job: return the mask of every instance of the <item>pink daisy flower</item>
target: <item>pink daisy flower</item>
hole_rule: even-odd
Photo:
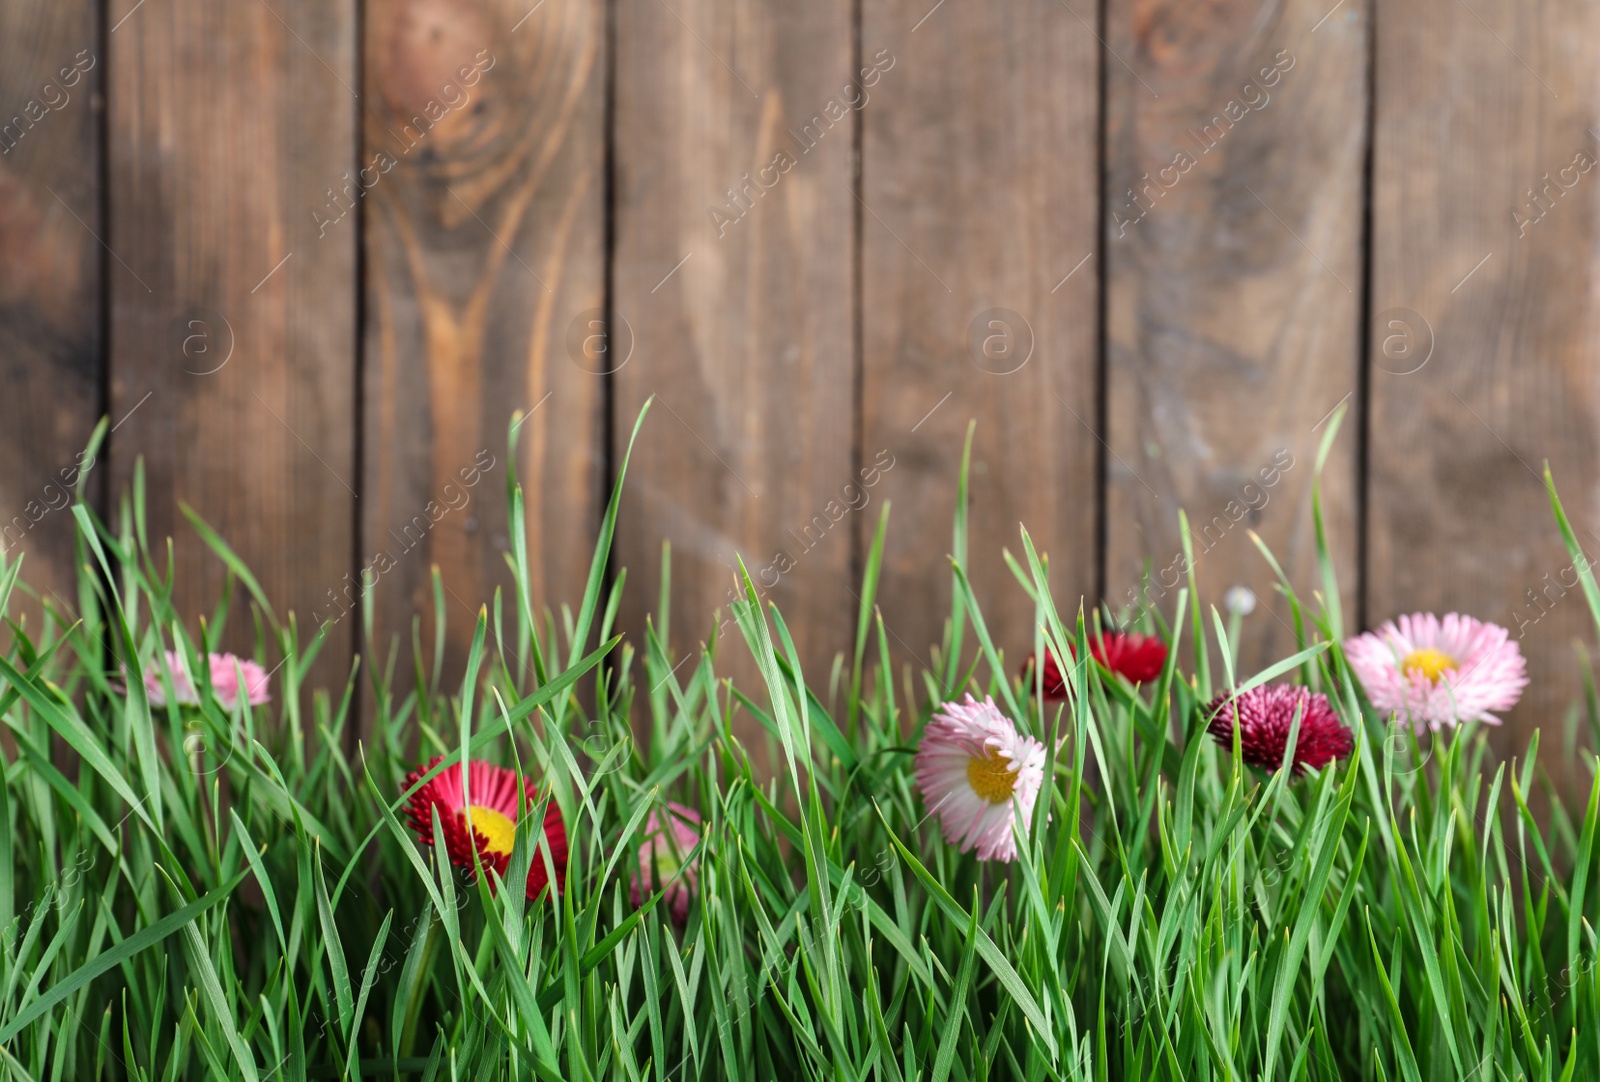
[[[256,662],[240,658],[230,653],[210,653],[208,657],[209,681],[216,699],[226,709],[233,709],[239,702],[242,674],[246,700],[252,707],[270,701],[269,674]],[[176,703],[187,705],[199,705],[200,699],[194,682],[186,670],[183,656],[180,652],[168,650],[165,656],[171,674]],[[165,706],[167,701],[159,670],[152,667],[145,671],[144,679],[148,700],[153,707]]]
[[[1276,771],[1282,766],[1295,716],[1300,714],[1299,729],[1290,770],[1295,777],[1349,755],[1355,746],[1353,736],[1334,711],[1326,696],[1297,685],[1272,684],[1254,688],[1237,696],[1220,695],[1207,707],[1208,733],[1231,754],[1234,728],[1238,726],[1241,758],[1245,763],[1267,771]]]
[[[968,693],[963,703],[946,702],[928,724],[915,758],[917,783],[931,814],[937,814],[945,840],[965,852],[976,848],[978,859],[1010,861],[1017,857],[1012,823],[1028,824],[1042,783],[1045,748],[1040,742],[1021,734],[988,697],[980,704]]]
[[[689,906],[697,888],[698,856],[690,860],[690,855],[700,841],[699,826],[702,820],[696,811],[681,804],[669,802],[666,811],[653,810],[647,820],[647,838],[639,849],[639,874],[631,886],[632,903],[638,907],[658,885],[665,888],[664,898],[674,922],[681,927],[687,923]]]
[[[1399,715],[1420,731],[1424,726],[1435,730],[1473,720],[1496,724],[1501,720],[1490,711],[1502,711],[1514,706],[1528,682],[1525,660],[1505,628],[1453,612],[1441,618],[1431,613],[1417,613],[1383,624],[1380,628],[1348,640],[1344,645],[1346,657],[1374,706],[1382,713]]]

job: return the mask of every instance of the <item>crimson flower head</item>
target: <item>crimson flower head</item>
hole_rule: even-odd
[[[1159,638],[1134,632],[1110,632],[1090,640],[1091,655],[1105,667],[1134,683],[1151,683],[1160,675],[1167,659],[1167,647]]]
[[[1136,684],[1151,683],[1160,675],[1167,659],[1167,647],[1159,638],[1134,632],[1113,631],[1089,638],[1090,654],[1104,667]],[[1042,670],[1043,692],[1047,700],[1058,700],[1066,697],[1066,685],[1057,659],[1051,650],[1046,649]],[[1023,669],[1025,680],[1035,657],[1030,655]],[[1069,651],[1074,649],[1069,642]]]
[[[518,800],[517,772],[478,760],[469,760],[465,790],[459,763],[447,768],[417,790],[408,803],[406,814],[423,843],[433,845],[433,809],[437,806],[448,858],[458,867],[474,872],[474,850],[481,864],[505,878],[513,848],[516,824],[520,815],[537,805],[537,791],[531,779],[524,779],[523,800]],[[543,826],[556,876],[556,891],[560,889],[568,858],[568,842],[559,809],[553,801],[548,804]],[[537,900],[549,883],[543,852],[534,852],[525,890],[529,900]],[[421,768],[406,775],[408,789],[443,760],[438,755]],[[467,821],[468,809],[472,818],[470,834]]]
[[[1310,769],[1319,769],[1350,754],[1354,745],[1353,735],[1336,714],[1325,695],[1297,685],[1274,684],[1257,687],[1236,696],[1221,694],[1207,707],[1209,733],[1224,747],[1231,751],[1236,713],[1243,762],[1273,772],[1283,764],[1290,731],[1297,710],[1301,716],[1291,772],[1298,777]]]
[[[1067,693],[1065,681],[1056,656],[1053,651],[1046,648],[1041,673],[1043,695],[1046,700],[1054,701],[1064,699]],[[1021,674],[1025,684],[1031,689],[1033,685],[1032,671],[1036,660],[1036,655],[1030,654],[1024,662]]]

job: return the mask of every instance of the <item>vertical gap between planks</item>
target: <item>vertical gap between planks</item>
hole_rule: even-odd
[[[858,483],[862,477],[865,433],[864,382],[864,324],[863,221],[862,202],[857,198],[852,205],[852,280],[850,292],[853,304],[852,351],[852,416],[851,483]],[[873,528],[872,516],[857,516],[852,525],[849,576],[856,589],[864,589],[865,554]],[[864,116],[862,110],[856,109],[853,116],[852,184],[855,192],[864,192]],[[852,0],[851,79],[858,77],[863,65],[863,0]],[[846,621],[846,637],[853,655],[855,621]]]
[[[101,74],[98,78],[101,102],[94,135],[99,155],[97,169],[99,224],[101,234],[109,238],[111,219],[109,100],[111,82],[107,73],[109,66],[108,0],[98,0],[95,6],[95,31],[99,46]],[[109,246],[102,244],[99,250],[99,361],[98,412],[101,417],[109,417],[112,405],[111,335],[112,331],[111,294],[111,256]],[[87,487],[90,504],[109,525],[112,511],[113,496],[103,468]],[[109,429],[100,449],[100,456],[108,467],[114,434]]]
[[[601,0],[603,29],[602,178],[602,318],[605,331],[608,363],[602,364],[599,437],[601,463],[599,496],[595,526],[597,539],[603,527],[618,467],[615,442],[617,430],[617,375],[609,363],[616,304],[615,288],[616,218],[616,100],[617,0]],[[614,545],[608,555],[603,578],[606,588],[600,602],[603,611],[615,586],[617,571],[617,556]],[[608,659],[607,668],[616,662]],[[537,635],[535,626],[529,633]]]
[[[360,597],[366,588],[362,578],[363,514],[358,495],[365,489],[366,381],[365,328],[366,308],[368,204],[363,199],[358,201],[355,229],[353,328],[353,400],[352,421],[354,494],[351,501],[352,531],[351,573]],[[364,0],[353,0],[353,77],[356,86],[364,88],[366,13]],[[364,728],[364,699],[361,679],[356,676],[346,723],[346,748],[351,755],[357,752]],[[353,103],[354,125],[353,147],[357,177],[365,157],[364,99],[357,96]],[[362,650],[362,633],[366,608],[364,597],[353,628],[349,631],[351,655],[346,661],[346,679],[351,679],[350,667]],[[368,658],[369,664],[376,664],[376,658]]]
[[[1098,97],[1096,147],[1098,166],[1097,218],[1100,249],[1096,263],[1097,317],[1094,373],[1096,442],[1093,452],[1096,456],[1094,513],[1096,517],[1094,597],[1090,600],[1089,609],[1098,607],[1107,595],[1110,526],[1108,517],[1110,416],[1109,385],[1110,364],[1108,323],[1110,290],[1109,255],[1110,231],[1106,214],[1111,165],[1109,150],[1109,95],[1108,72],[1103,50],[1096,53]],[[1108,0],[1099,0],[1096,11],[1097,31],[1103,43],[1108,30]],[[1069,614],[1075,623],[1075,614]]]
[[[95,35],[98,41],[100,102],[94,136],[99,156],[96,169],[98,186],[99,232],[109,241],[99,246],[99,344],[99,378],[97,412],[100,417],[108,418],[112,409],[112,351],[111,232],[111,210],[110,79],[109,0],[97,0],[94,12]],[[113,531],[114,492],[108,479],[114,434],[109,428],[99,450],[98,469],[85,490],[89,505]],[[106,672],[114,671],[116,662],[108,636],[102,636],[101,653]]]
[[[1378,3],[1373,0],[1368,4],[1367,55],[1366,149],[1363,176],[1363,218],[1361,232],[1362,290],[1358,305],[1357,358],[1356,474],[1354,488],[1356,511],[1356,627],[1363,630],[1368,626],[1370,494],[1372,319],[1375,252],[1373,226],[1374,220],[1377,96]]]

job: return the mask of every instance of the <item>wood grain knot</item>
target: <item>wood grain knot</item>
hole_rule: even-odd
[[[481,112],[492,83],[486,76],[498,62],[490,28],[491,18],[478,0],[388,0],[374,9],[374,80],[392,118],[395,135],[405,140],[404,147],[427,148],[437,155],[471,136],[473,115]]]

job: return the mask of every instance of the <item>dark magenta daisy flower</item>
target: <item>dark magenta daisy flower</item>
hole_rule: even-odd
[[[1208,730],[1221,746],[1231,752],[1234,728],[1237,719],[1242,761],[1270,772],[1282,766],[1295,713],[1300,712],[1300,726],[1291,769],[1295,777],[1349,755],[1354,747],[1353,735],[1336,714],[1326,696],[1297,685],[1273,684],[1258,687],[1239,695],[1221,694],[1207,707]]]
[[[531,779],[524,778],[523,799],[519,801],[516,771],[470,759],[465,790],[459,765],[450,766],[421,787],[408,801],[406,814],[423,843],[433,845],[432,809],[437,806],[447,854],[452,863],[470,872],[474,872],[474,849],[484,868],[492,868],[503,880],[513,851],[515,828],[519,816],[537,805],[537,791]],[[558,806],[552,801],[548,804],[543,826],[555,871],[557,892],[565,873],[568,855],[568,841]],[[543,852],[534,852],[525,891],[529,900],[537,900],[549,883]],[[421,768],[408,773],[405,784],[408,789],[443,759],[438,755]],[[467,810],[470,806],[471,832],[467,825]]]

